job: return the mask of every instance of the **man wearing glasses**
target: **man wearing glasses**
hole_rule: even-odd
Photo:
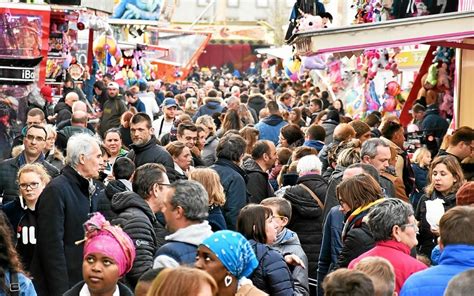
[[[16,178],[18,171],[23,165],[31,163],[39,163],[43,165],[52,178],[56,177],[59,173],[58,169],[53,166],[46,161],[42,151],[45,149],[47,134],[45,128],[37,124],[33,124],[28,127],[25,136],[23,139],[24,150],[17,156],[0,162],[0,197],[2,197],[2,204],[6,204],[8,202],[13,200],[19,196],[19,188],[16,182]]]

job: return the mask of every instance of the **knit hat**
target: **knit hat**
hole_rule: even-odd
[[[118,267],[120,276],[124,275],[131,270],[135,257],[135,247],[133,242],[127,234],[118,226],[112,226],[103,216],[103,215],[97,212],[84,224],[86,232],[85,242],[83,256],[85,258],[92,253],[100,253],[114,259]]]
[[[469,181],[471,182],[467,182],[460,187],[456,194],[456,204],[461,206],[474,204],[474,181]]]
[[[354,120],[349,123],[354,129],[356,133],[356,138],[358,138],[360,137],[371,130],[368,124],[362,121],[358,120]]]

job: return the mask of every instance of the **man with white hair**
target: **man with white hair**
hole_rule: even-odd
[[[72,107],[75,102],[79,101],[79,96],[76,92],[72,91],[65,96],[64,101],[61,101],[55,106],[54,111],[55,115],[55,119],[57,123],[70,119],[72,115]]]
[[[321,175],[322,163],[315,154],[305,156],[298,160],[297,169],[298,176],[297,185],[289,187],[284,193],[283,198],[287,199],[292,205],[292,217],[288,228],[297,233],[302,247],[308,258],[309,263],[308,270],[308,274],[310,278],[316,278],[317,265],[322,238],[323,218],[322,214],[325,200],[326,192],[328,184]]]
[[[82,279],[83,244],[75,244],[84,239],[83,223],[88,219],[90,213],[95,211],[95,194],[97,189],[92,180],[98,177],[99,169],[102,164],[102,155],[98,141],[92,136],[85,134],[73,135],[69,140],[67,147],[66,165],[59,176],[54,179],[46,186],[38,200],[37,206],[37,256],[33,263],[32,272],[35,279],[35,285],[39,295],[61,295]]]

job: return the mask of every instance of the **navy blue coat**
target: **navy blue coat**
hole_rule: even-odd
[[[285,295],[292,296],[294,292],[292,276],[282,255],[277,251],[264,244],[255,241],[251,239],[249,241],[256,255],[259,264],[253,273],[250,278],[255,287],[273,296],[280,296]]]
[[[448,122],[443,118],[439,115],[439,111],[437,105],[430,105],[427,109],[424,116],[423,120],[421,124],[423,131],[432,132],[435,136],[439,140],[443,138],[446,133],[449,126]]]
[[[246,181],[247,177],[244,171],[238,166],[230,160],[219,158],[211,168],[215,170],[218,174],[225,193],[226,199],[223,209],[223,214],[226,221],[227,227],[230,230],[235,230],[238,215],[240,211],[247,203]]]
[[[197,246],[192,244],[187,243],[178,241],[167,241],[163,246],[159,248],[155,255],[155,258],[161,255],[165,255],[172,258],[181,265],[192,265],[196,260]]]

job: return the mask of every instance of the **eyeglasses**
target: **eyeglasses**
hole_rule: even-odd
[[[30,141],[37,140],[35,141],[40,142],[45,141],[45,139],[43,137],[30,135],[26,135],[26,138]]]
[[[167,184],[165,183],[155,183],[156,185],[163,186],[171,187],[172,185],[168,183]]]
[[[287,218],[285,216],[275,215],[271,216],[274,218],[278,218],[282,219]]]
[[[19,187],[24,190],[27,190],[28,188],[33,189],[37,189],[39,185],[39,183],[37,182],[34,182],[30,183],[23,183],[19,184]]]
[[[419,229],[418,224],[417,226],[417,222],[410,224],[404,224],[400,226],[403,227],[413,227],[413,229],[416,230],[414,231],[418,233]]]

